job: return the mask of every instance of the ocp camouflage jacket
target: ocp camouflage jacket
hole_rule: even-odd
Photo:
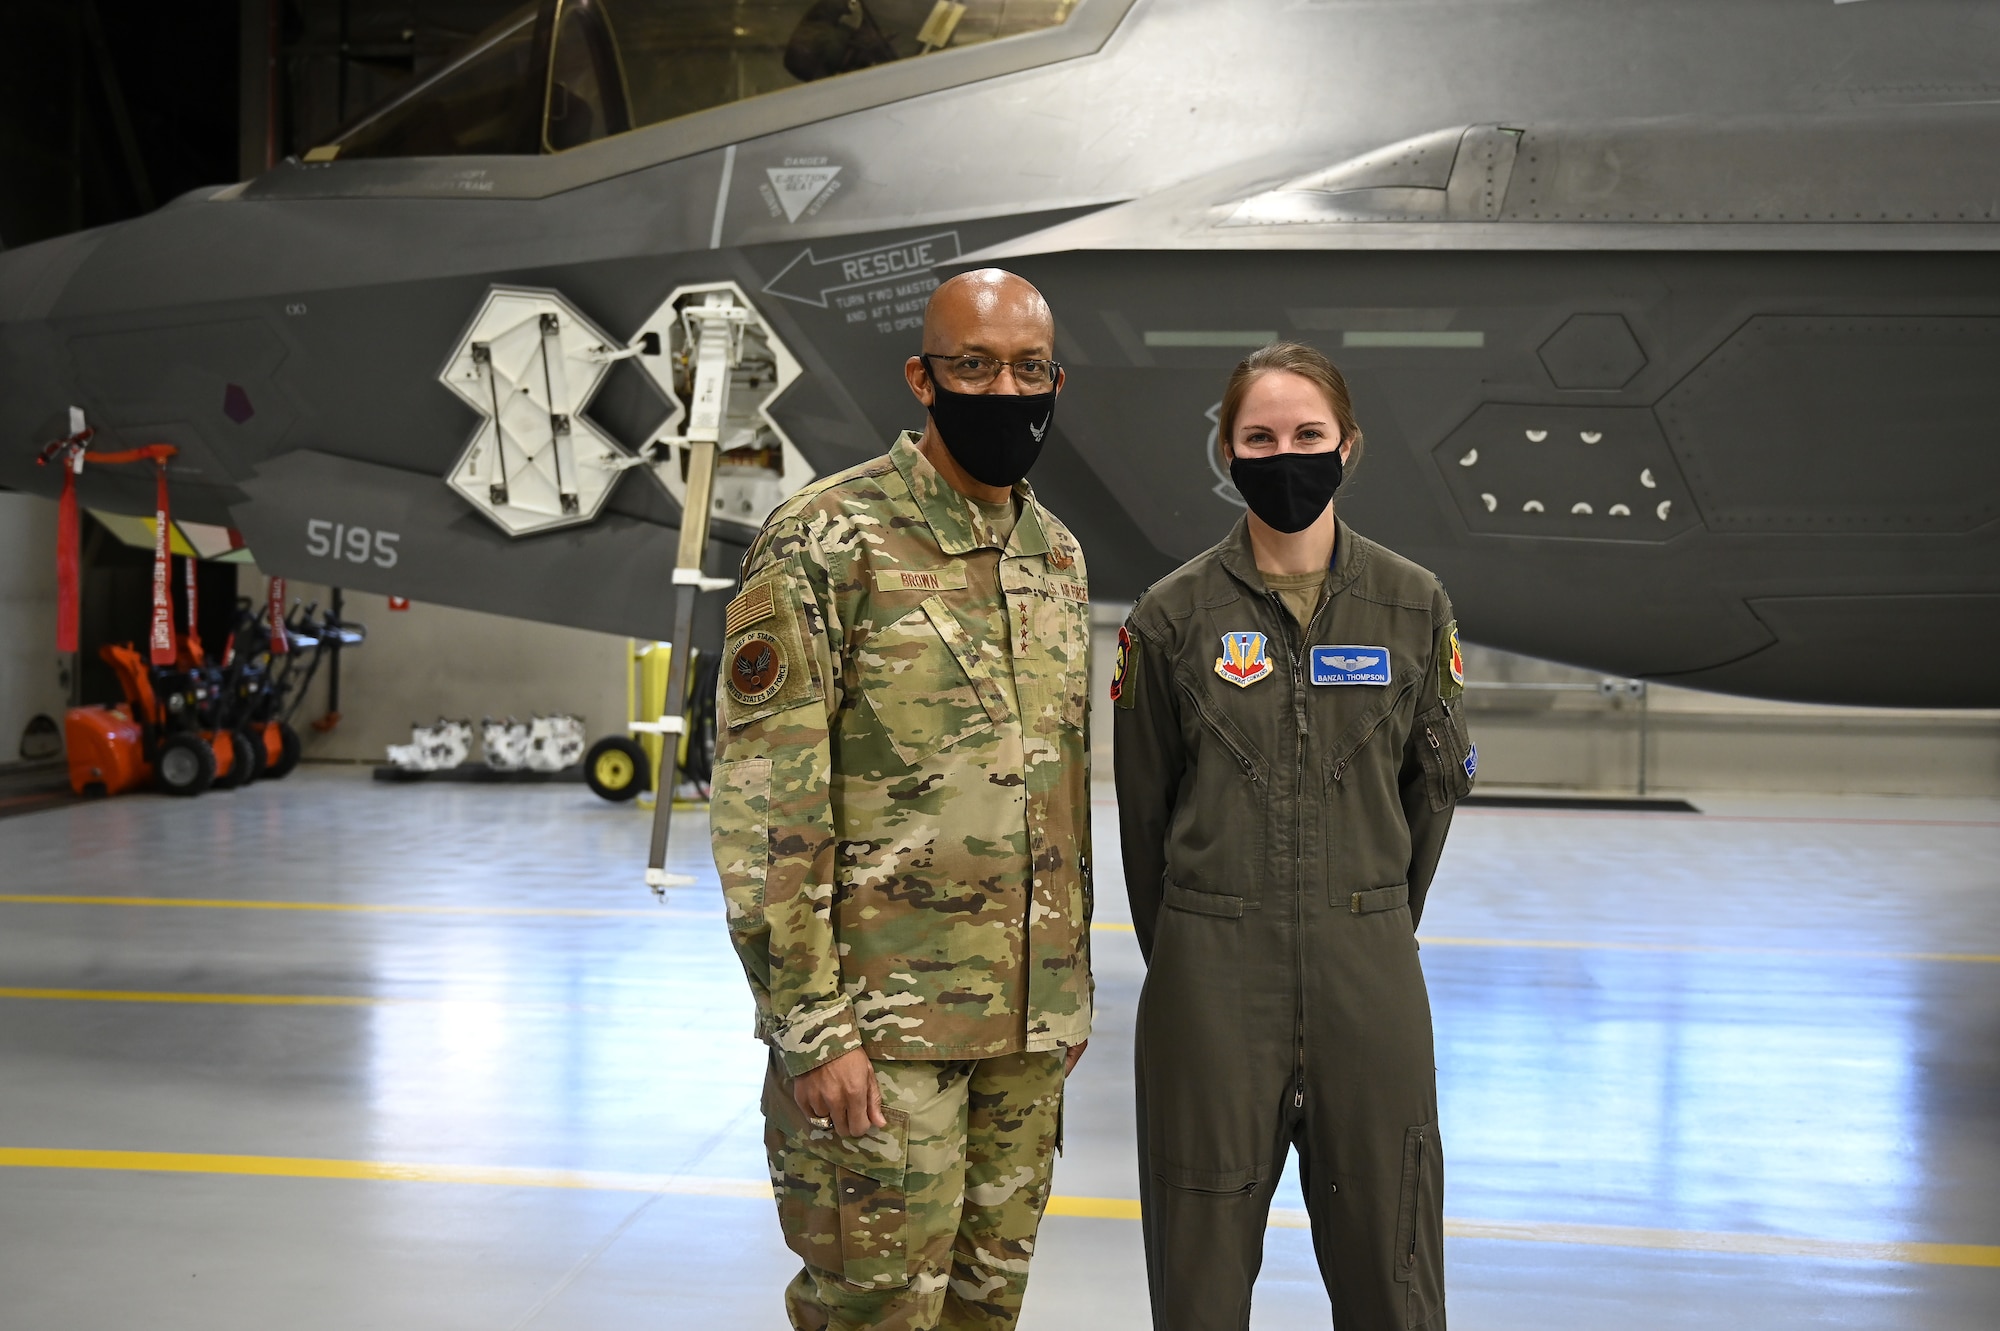
[[[1085,568],[1075,539],[1021,484],[1022,515],[1003,549],[979,509],[950,488],[905,433],[886,455],[810,486],[773,512],[743,562],[743,588],[726,613],[711,835],[733,941],[756,997],[757,1028],[794,1076],[857,1047],[884,1059],[956,1060],[1074,1045],[1087,1037],[1091,1023],[1088,706],[1089,605]]]

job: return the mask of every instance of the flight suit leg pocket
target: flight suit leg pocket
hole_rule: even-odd
[[[1443,1166],[1441,1144],[1436,1123],[1407,1128],[1404,1139],[1402,1176],[1393,1260],[1395,1280],[1406,1285],[1406,1328],[1420,1327],[1429,1322],[1443,1304],[1442,1196],[1443,1192]]]
[[[1474,752],[1461,707],[1441,702],[1416,717],[1414,725],[1415,738],[1424,772],[1428,798],[1432,812],[1443,812],[1470,793],[1476,771]]]

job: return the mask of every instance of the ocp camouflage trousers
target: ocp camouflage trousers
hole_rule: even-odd
[[[773,1058],[763,1094],[767,1153],[786,1243],[807,1265],[786,1289],[786,1309],[796,1331],[1011,1329],[1019,1315],[1037,1229],[1048,1198],[1062,1097],[1064,1054],[1061,1050],[958,1062],[876,1061],[874,1067],[889,1125],[853,1139],[813,1126],[792,1097],[790,1080]]]

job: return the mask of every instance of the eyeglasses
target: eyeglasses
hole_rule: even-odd
[[[975,389],[983,389],[996,381],[1002,369],[1010,369],[1016,385],[1026,392],[1051,391],[1062,371],[1060,364],[1052,360],[1028,359],[1010,362],[991,357],[975,355],[948,356],[920,352],[920,357],[934,376],[938,372],[931,362],[942,362],[953,382]]]

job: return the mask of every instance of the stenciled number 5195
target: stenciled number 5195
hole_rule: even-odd
[[[338,523],[323,519],[309,519],[306,525],[306,546],[308,554],[318,557],[328,557],[358,564],[372,563],[385,569],[394,567],[398,559],[397,545],[401,534]]]

